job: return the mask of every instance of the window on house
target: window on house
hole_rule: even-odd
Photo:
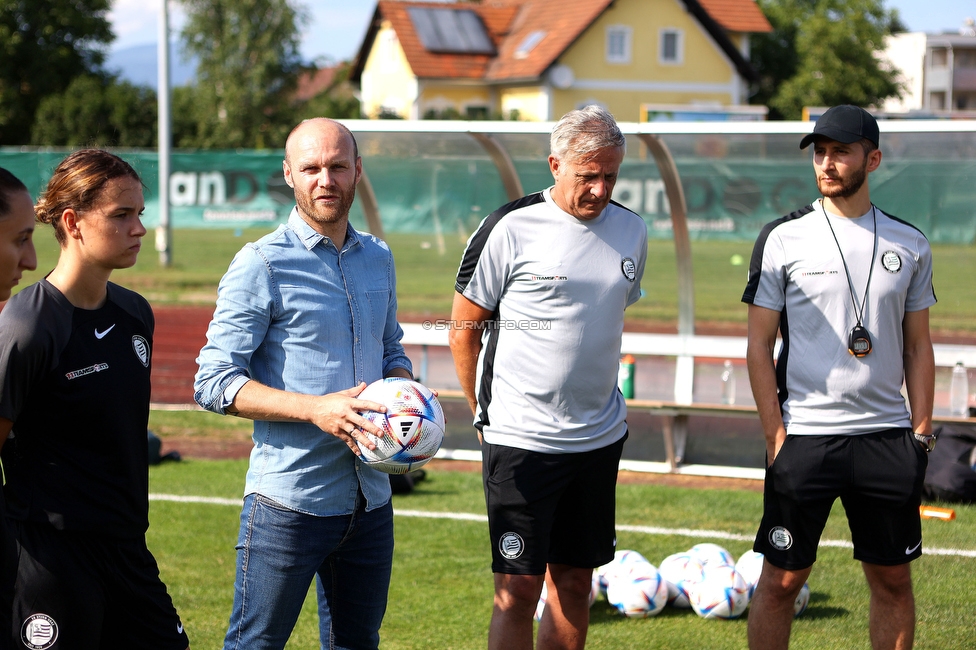
[[[947,64],[947,50],[944,48],[933,48],[931,51],[931,65],[934,67],[945,67]]]
[[[976,93],[972,92],[968,92],[964,93],[960,93],[954,96],[957,110],[971,110],[976,109]]]
[[[528,34],[522,41],[517,48],[514,54],[514,58],[519,59],[523,59],[527,58],[530,52],[544,39],[547,34],[547,31],[535,30]]]
[[[968,49],[960,49],[955,51],[954,60],[956,67],[963,68],[976,68],[976,50]]]
[[[619,25],[606,27],[606,61],[609,63],[631,63],[631,40],[632,30],[629,26]]]
[[[659,32],[660,39],[659,62],[663,64],[679,64],[683,63],[683,31],[675,29],[663,29]]]

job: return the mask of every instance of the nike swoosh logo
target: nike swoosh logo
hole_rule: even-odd
[[[913,552],[919,548],[922,542],[921,541],[913,547],[906,547],[905,555],[909,555],[913,553]]]
[[[114,324],[100,333],[96,327],[94,334],[96,338],[100,340],[106,336],[115,326]]]

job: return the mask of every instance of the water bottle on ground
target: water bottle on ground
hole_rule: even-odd
[[[968,391],[969,393],[967,370],[962,361],[958,361],[953,369],[950,387],[950,412],[952,416],[968,417]]]
[[[635,356],[626,354],[621,357],[618,373],[618,386],[625,399],[633,399],[635,395],[635,386],[634,382],[635,376]]]
[[[735,403],[736,381],[733,366],[731,360],[725,360],[723,371],[721,376],[722,386],[721,400],[722,404],[732,405]]]

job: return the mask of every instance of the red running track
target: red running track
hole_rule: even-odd
[[[154,307],[155,323],[152,369],[152,402],[166,404],[193,404],[193,379],[197,369],[196,359],[206,340],[206,332],[214,311],[214,306],[197,307]]]

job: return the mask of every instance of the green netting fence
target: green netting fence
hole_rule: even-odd
[[[753,240],[764,224],[817,198],[809,151],[798,151],[796,135],[766,135],[740,136],[669,136],[664,139],[673,153],[686,196],[689,230],[693,239]],[[486,214],[508,201],[499,174],[488,155],[469,147],[426,146],[434,135],[411,134],[421,146],[383,150],[384,134],[367,134],[363,165],[375,190],[384,229],[388,232],[469,234]],[[883,143],[884,158],[880,169],[870,176],[872,198],[880,208],[919,227],[935,243],[972,244],[976,239],[976,134],[971,133],[899,134]],[[286,219],[293,205],[293,195],[282,176],[283,151],[177,151],[172,154],[169,187],[172,228],[241,228],[267,225],[269,230]],[[652,238],[671,239],[669,208],[659,171],[640,143],[632,140],[613,197],[646,218]],[[0,164],[22,178],[35,197],[66,150],[0,148]],[[155,150],[116,151],[139,171],[146,185],[146,226],[153,227],[159,223],[157,158]],[[552,184],[543,148],[537,137],[534,145],[512,159],[526,193]],[[358,200],[351,213],[354,225],[365,229],[365,221]]]

